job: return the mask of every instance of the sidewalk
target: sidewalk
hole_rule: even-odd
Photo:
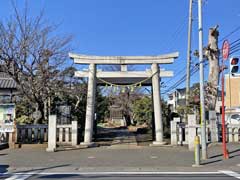
[[[230,153],[230,159],[226,160],[222,160],[221,149],[221,144],[213,145],[208,148],[209,159],[202,162],[203,166],[198,168],[193,168],[192,165],[194,162],[194,153],[189,151],[186,147],[159,147],[135,146],[135,148],[131,145],[126,145],[121,148],[113,148],[110,146],[104,146],[95,148],[71,150],[67,151],[62,151],[51,153],[46,152],[44,148],[25,147],[20,149],[8,149],[0,151],[0,160],[1,164],[0,168],[7,167],[9,172],[16,172],[34,170],[39,170],[57,172],[71,172],[78,171],[76,172],[115,171],[216,171],[225,169],[239,171],[240,157],[240,143],[236,144],[228,144],[228,149]],[[0,170],[4,172],[4,169]]]

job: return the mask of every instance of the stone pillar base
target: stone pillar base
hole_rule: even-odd
[[[18,143],[9,143],[8,145],[10,149],[16,149],[21,148],[22,145]],[[1,149],[1,148],[0,147],[0,149]]]
[[[78,147],[86,148],[97,147],[97,144],[93,142],[84,142],[80,143],[80,145]]]
[[[158,147],[159,146],[163,146],[167,145],[167,142],[162,141],[164,142],[157,141],[153,141],[151,145],[150,143],[150,146]]]
[[[54,148],[46,148],[46,152],[55,152],[57,150]]]
[[[204,166],[200,165],[193,164],[192,167],[197,167],[195,168],[199,167],[203,167]]]

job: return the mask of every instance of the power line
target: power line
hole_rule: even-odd
[[[176,36],[172,38],[174,38],[170,43],[169,42],[167,46],[168,48],[169,46],[168,51],[171,51],[173,48],[175,44],[177,38],[178,38],[185,28],[185,27],[187,24],[187,22],[184,22],[182,25],[181,29],[179,29],[179,31],[174,35]]]
[[[176,75],[180,74],[186,70],[186,68],[184,66],[183,69],[182,69],[175,73],[178,74]],[[176,77],[178,76],[174,76],[172,77],[168,80],[165,82],[163,83],[168,83],[174,79],[178,78]]]
[[[186,75],[185,75],[181,77],[175,84],[170,87],[163,93],[161,94],[165,94],[169,92],[177,87],[183,83],[186,79]],[[193,67],[195,68],[192,68],[190,72],[190,76],[191,76],[196,73],[199,69],[199,65],[197,64]]]
[[[231,43],[231,45],[232,45],[240,41],[240,38],[236,40]]]
[[[181,77],[176,83],[171,86],[165,91],[161,94],[165,94],[176,88],[183,83],[186,79],[186,75],[185,75]],[[229,55],[233,55],[232,54],[237,52],[240,51],[240,43],[233,46],[235,46],[235,49],[232,50],[231,48]],[[199,71],[199,63],[196,63],[194,67],[198,67],[196,68],[192,68],[190,74],[190,76],[194,75],[195,73]],[[208,60],[203,62],[207,62],[207,63],[204,64],[204,69],[208,64]],[[230,45],[238,41],[240,41],[240,39],[239,39],[237,40],[236,40],[232,43]],[[220,60],[222,57],[222,55],[220,55],[219,58]]]
[[[165,40],[165,43],[163,43],[165,47],[171,47],[167,49],[170,50],[172,47],[172,45],[180,34],[184,28],[187,23],[187,21],[186,21],[188,18],[188,13],[181,22],[179,26],[178,26],[174,32],[171,37],[171,40],[167,42]]]
[[[240,42],[240,38],[234,41],[229,45],[233,46],[230,48],[230,52],[229,56],[230,55],[239,51],[240,51],[240,46],[239,48]],[[182,84],[186,79],[186,75],[185,75],[181,77],[178,81],[168,88],[168,90],[167,90],[162,94],[165,94],[175,88]],[[220,42],[229,37],[235,33],[240,30],[240,26],[239,26],[236,28],[228,34],[222,38],[219,42]],[[195,70],[191,69],[191,76],[196,73],[199,69],[198,67],[198,69],[194,71]],[[164,83],[167,83],[171,81],[176,77],[178,76],[174,76],[174,77],[170,79],[166,82]],[[179,74],[186,69],[185,68],[185,67],[179,71],[178,72],[177,74]],[[222,53],[219,57],[219,59],[222,58]],[[206,65],[203,66],[206,67]]]
[[[221,42],[227,38],[229,37],[236,32],[240,30],[240,26],[237,27],[232,31],[221,39],[219,42]]]

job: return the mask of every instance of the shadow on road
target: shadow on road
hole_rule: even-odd
[[[223,153],[218,153],[220,154],[213,155],[208,158],[205,162],[201,163],[203,165],[213,164],[219,162],[223,161]],[[229,159],[233,159],[232,158],[240,156],[240,149],[238,148],[233,150],[232,150],[228,152],[229,154]],[[234,154],[237,153],[239,154]]]
[[[206,162],[200,164],[202,165],[206,165],[215,163],[223,161],[221,160],[223,159],[219,159],[217,160]]]
[[[39,171],[40,172],[46,170],[57,168],[66,167],[72,165],[70,164],[66,164],[62,165],[54,166],[44,168],[40,168],[34,169],[23,171],[17,171],[13,173],[26,173],[35,171]]]
[[[81,178],[79,177],[82,177],[76,174],[53,174],[51,175],[42,175],[37,178],[40,179],[71,179],[75,177]]]
[[[9,167],[9,165],[0,165],[0,173],[3,174],[1,173],[5,173],[9,170],[7,170]]]
[[[219,154],[209,157],[209,159],[217,158],[218,157],[222,157],[223,156],[222,152],[221,154]],[[235,149],[237,150],[233,150],[228,152],[229,154],[230,155],[237,152],[240,152],[240,149]],[[239,155],[235,155],[233,156],[228,157],[230,158],[238,156]]]

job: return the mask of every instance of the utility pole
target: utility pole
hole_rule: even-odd
[[[192,31],[192,6],[193,0],[189,0],[189,13],[188,30],[188,39],[187,60],[186,77],[186,107],[189,107],[189,103],[190,87],[190,73],[191,57],[191,47]],[[186,117],[187,119],[187,116]]]
[[[204,78],[203,59],[203,36],[202,17],[202,0],[198,0],[198,17],[199,39],[199,55],[200,79],[200,110],[201,128],[201,136],[202,154],[202,159],[207,159],[207,154],[206,135],[206,128],[205,113],[204,94]]]

